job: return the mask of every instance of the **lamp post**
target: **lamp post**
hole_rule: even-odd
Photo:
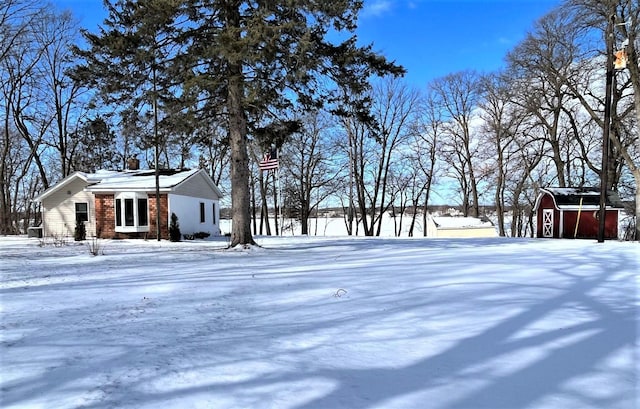
[[[603,243],[605,238],[606,201],[608,188],[607,174],[608,172],[610,128],[611,126],[611,113],[612,91],[614,70],[613,53],[613,33],[615,18],[613,13],[607,26],[606,39],[606,80],[605,99],[602,150],[602,158],[600,178],[600,188],[598,238],[598,243]]]

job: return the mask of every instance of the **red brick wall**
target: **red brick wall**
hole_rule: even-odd
[[[165,239],[169,239],[168,224],[168,196],[165,194],[160,194],[160,222],[161,238]],[[156,199],[155,194],[150,194],[148,198],[149,216],[149,228],[150,230],[148,236],[150,238],[157,238],[156,231]]]
[[[149,195],[148,199],[149,219],[149,233],[121,233],[115,232],[115,221],[114,198],[114,194],[95,194],[95,201],[96,223],[96,235],[100,238],[157,238],[156,233],[156,200],[154,194]],[[169,239],[168,226],[168,197],[165,193],[160,196],[160,216],[161,238],[165,239]]]
[[[114,200],[114,195],[104,194],[95,194],[95,201],[96,223],[96,235],[100,238],[115,238],[115,223]]]

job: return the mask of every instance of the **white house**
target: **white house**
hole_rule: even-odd
[[[43,205],[43,236],[73,236],[77,220],[85,223],[88,237],[111,238],[156,238],[156,217],[155,170],[148,170],[102,171],[94,173],[75,172],[34,199]],[[190,234],[202,232],[212,235],[220,235],[219,218],[219,204],[222,194],[205,171],[201,169],[193,170],[161,170],[159,178],[160,226],[161,238],[167,238],[171,213],[177,214],[182,234]]]
[[[448,238],[483,237],[494,237],[498,236],[495,226],[489,221],[483,221],[477,218],[469,217],[433,216],[429,214],[427,218],[427,237]]]

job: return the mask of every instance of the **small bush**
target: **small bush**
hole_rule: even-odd
[[[181,239],[181,234],[179,226],[178,217],[175,213],[171,214],[169,229],[169,237],[170,241],[175,242],[179,242]]]
[[[194,234],[183,234],[184,241],[185,240],[194,240],[195,237]]]
[[[85,223],[82,221],[76,221],[76,223],[74,235],[74,240],[77,241],[84,241],[86,238],[86,230]]]
[[[207,238],[210,236],[210,233],[206,232],[196,232],[198,233],[194,233],[193,236],[198,239],[202,239]]]
[[[96,256],[104,254],[101,243],[97,237],[93,237],[88,243],[88,245],[89,251],[91,255]]]

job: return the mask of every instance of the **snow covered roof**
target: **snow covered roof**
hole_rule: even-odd
[[[546,193],[550,194],[553,198],[558,209],[577,209],[578,207],[587,208],[595,208],[599,207],[600,195],[600,188],[596,187],[563,188],[557,187],[549,187],[541,189],[541,196]],[[615,191],[608,191],[606,201],[607,207],[614,208],[624,208],[623,204],[617,192]],[[539,199],[535,206],[536,210],[539,204]]]
[[[124,190],[137,191],[147,191],[155,189],[155,170],[136,170],[134,171],[112,172],[107,171],[103,174],[99,173],[93,174],[102,176],[98,182],[88,187],[86,191],[97,192],[120,191]],[[172,170],[161,170],[159,178],[159,186],[161,190],[169,190],[181,183],[199,171],[198,169],[184,171]]]
[[[457,217],[437,216],[432,218],[438,228],[452,229],[479,228],[494,227],[490,221],[484,221],[480,219],[472,217]]]

